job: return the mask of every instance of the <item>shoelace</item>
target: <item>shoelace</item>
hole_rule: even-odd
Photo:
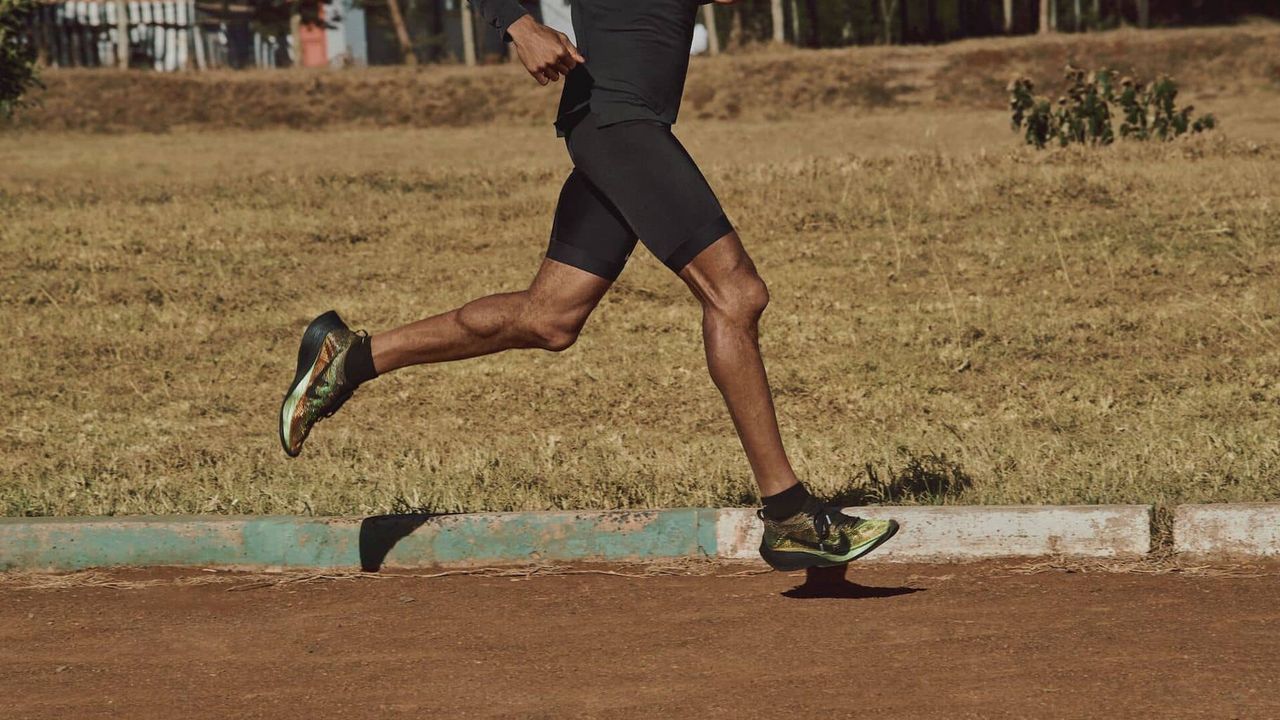
[[[824,507],[813,515],[814,521],[814,526],[821,544],[825,545],[830,533],[833,522],[828,513],[830,512],[828,508]]]
[[[819,538],[819,543],[825,548],[832,533],[832,529],[838,525],[846,525],[853,526],[860,522],[860,518],[853,516],[845,515],[839,508],[827,505],[823,505],[814,515],[814,526]]]
[[[853,525],[859,522],[860,518],[843,514],[838,508],[812,501],[814,505],[807,506],[803,512],[808,512],[813,518],[814,527],[819,540],[819,546],[825,550],[833,527],[843,524]],[[757,511],[757,516],[763,520],[766,519],[763,509]]]

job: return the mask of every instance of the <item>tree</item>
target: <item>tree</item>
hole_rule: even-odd
[[[719,36],[716,23],[715,4],[710,3],[703,6],[703,12],[704,22],[708,36],[708,50],[710,55],[719,55],[720,49]]]
[[[818,0],[806,0],[806,15],[808,19],[807,28],[806,46],[816,48],[820,46],[819,23],[818,19],[819,13]],[[796,40],[798,45],[799,39],[797,35]]]
[[[893,19],[897,14],[900,0],[879,0],[883,27],[883,38],[886,45],[893,43]]]
[[[130,58],[130,44],[128,30],[128,3],[124,0],[115,0],[116,24],[117,37],[116,48],[116,62],[118,68],[128,69]]]
[[[742,16],[743,14],[741,6],[734,4],[731,8],[732,13],[729,34],[729,45],[734,48],[740,48],[745,45],[746,39]]]
[[[10,118],[15,110],[25,104],[23,98],[26,92],[39,84],[36,68],[36,53],[27,33],[29,21],[36,8],[36,0],[0,0],[0,117]]]
[[[461,31],[463,45],[464,63],[468,66],[475,66],[477,62],[475,40],[474,19],[471,8],[465,3],[460,3]]]
[[[780,44],[785,42],[785,35],[784,12],[782,0],[771,0],[772,41]]]
[[[407,28],[397,0],[386,0],[391,18],[401,50],[404,63],[411,66],[416,65],[416,56],[413,50]],[[469,15],[469,10],[464,3],[460,3],[464,17]],[[463,24],[466,25],[466,19]]]
[[[1038,30],[1039,34],[1048,34],[1053,32],[1054,28],[1051,19],[1051,6],[1056,0],[1039,0],[1039,19]]]
[[[1005,34],[1011,34],[1013,27],[1013,0],[1003,0],[1003,30]]]
[[[1139,27],[1144,28],[1148,28],[1150,23],[1150,0],[1137,0],[1138,22]]]

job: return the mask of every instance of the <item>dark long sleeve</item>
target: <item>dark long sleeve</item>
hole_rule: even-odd
[[[504,38],[508,39],[507,30],[510,25],[528,13],[518,0],[469,0],[470,4],[481,16],[487,24],[497,30]]]

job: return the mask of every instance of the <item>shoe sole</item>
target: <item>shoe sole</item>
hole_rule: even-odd
[[[811,568],[832,567],[848,564],[865,556],[879,547],[896,535],[900,526],[895,520],[890,520],[887,531],[872,541],[850,552],[849,556],[836,560],[826,559],[812,554],[800,552],[773,551],[761,545],[760,554],[767,564],[775,570],[782,571],[797,571]]]
[[[288,457],[297,457],[301,450],[301,444],[296,452],[292,450],[288,441],[288,431],[298,404],[303,398],[312,379],[326,368],[316,368],[326,337],[335,330],[346,326],[336,312],[331,310],[319,316],[312,321],[304,332],[300,346],[295,377],[287,390],[282,403],[279,420],[279,435],[282,447]]]

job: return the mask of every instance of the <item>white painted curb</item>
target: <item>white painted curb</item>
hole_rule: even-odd
[[[1150,550],[1150,505],[1103,505],[1099,506],[905,506],[848,508],[846,513],[871,518],[893,518],[902,525],[897,535],[880,549],[867,556],[867,561],[908,561],[969,560],[1006,557],[1074,556],[1079,557],[1129,557],[1146,555]],[[752,509],[721,509],[716,527],[718,556],[739,559],[757,558],[763,527]]]
[[[1228,504],[1182,505],[1175,509],[1173,530],[1175,551],[1187,555],[1218,559],[1234,557],[1280,557],[1280,504],[1244,503]]]

